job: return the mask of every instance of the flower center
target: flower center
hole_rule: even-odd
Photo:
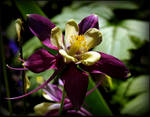
[[[88,50],[87,47],[87,43],[85,39],[84,35],[71,35],[70,41],[71,47],[70,45],[69,53],[68,54],[72,56],[76,55],[74,54],[79,54],[83,53]]]

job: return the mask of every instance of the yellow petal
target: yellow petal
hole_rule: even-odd
[[[34,110],[36,114],[41,115],[45,115],[47,111],[48,113],[49,109],[48,108],[51,104],[52,103],[44,102],[39,104],[38,103],[35,107],[34,105]]]
[[[16,21],[16,30],[18,38],[18,41],[20,41],[21,37],[21,31],[25,29],[23,28],[22,24],[23,26],[23,22],[19,17]]]
[[[63,40],[62,33],[61,29],[58,27],[56,27],[52,29],[51,32],[51,43],[55,46],[59,48],[59,49],[64,48]]]
[[[65,46],[67,50],[67,46],[68,48],[71,44],[70,45],[70,40],[72,35],[78,35],[79,29],[78,24],[72,19],[70,20],[66,23],[65,30],[65,38],[64,42],[65,40]]]
[[[62,49],[60,49],[59,52],[64,58],[64,62],[69,63],[67,62],[74,61],[72,62],[77,62],[78,60],[72,56],[68,55],[66,51]]]
[[[100,59],[101,55],[97,52],[93,51],[88,51],[90,52],[87,52],[81,55],[81,61],[80,62],[85,65],[89,66],[94,64],[95,63]]]
[[[86,45],[87,43],[88,50],[92,48],[93,48],[101,43],[102,39],[102,35],[100,31],[98,29],[94,28],[91,28],[85,32],[84,37],[85,35]]]

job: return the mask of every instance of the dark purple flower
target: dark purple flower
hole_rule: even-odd
[[[93,14],[85,18],[78,24],[72,19],[67,22],[65,28],[65,36],[64,38],[61,29],[57,27],[46,18],[42,16],[35,14],[29,14],[28,19],[29,27],[32,33],[36,36],[47,46],[52,49],[58,50],[58,54],[55,56],[49,53],[47,50],[43,49],[38,50],[25,61],[24,66],[28,69],[32,71],[37,73],[49,69],[56,69],[55,73],[46,82],[36,89],[29,93],[24,95],[25,96],[30,94],[46,86],[48,82],[54,78],[59,71],[62,71],[62,68],[65,64],[67,67],[60,76],[64,83],[64,85],[67,95],[71,102],[74,107],[80,108],[83,103],[87,90],[88,86],[88,74],[84,72],[86,71],[92,74],[101,74],[108,75],[114,78],[118,78],[122,79],[128,77],[129,71],[126,67],[121,61],[114,57],[107,54],[101,53],[102,52],[88,51],[96,46],[101,43],[102,39],[102,35],[99,30],[98,21],[98,17]],[[19,96],[21,97],[11,98],[12,99],[18,99],[24,96]]]

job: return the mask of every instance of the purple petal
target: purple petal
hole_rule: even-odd
[[[58,116],[59,114],[59,109],[53,109],[55,110],[51,110],[47,112],[44,116]]]
[[[95,28],[99,29],[98,18],[98,16],[97,16],[93,14],[89,16],[84,18],[79,24],[79,33],[80,35],[85,33],[89,28]]]
[[[99,74],[103,73],[108,75],[114,78],[127,78],[130,72],[129,71],[125,65],[118,59],[110,55],[102,53],[103,52],[100,52],[101,56],[100,60],[98,62],[91,66],[87,66],[81,65],[81,67],[91,73]]]
[[[28,18],[29,30],[30,28],[31,32],[41,40],[43,44],[52,49],[56,49],[57,51],[57,47],[53,46],[50,41],[50,37],[51,29],[55,27],[55,25],[51,22],[50,21],[48,18],[41,16],[37,14],[29,14],[27,18]]]
[[[33,54],[25,61],[24,66],[26,67],[33,72],[37,73],[42,72],[46,70],[51,68],[52,70],[55,66],[55,60],[56,62],[55,56],[50,54],[47,50],[43,49],[40,49],[38,50]]]
[[[68,69],[65,69],[67,70],[63,72],[65,73],[63,73],[61,78],[64,80],[64,85],[66,93],[73,105],[74,106],[78,108],[82,105],[84,99],[87,91],[88,83],[88,75],[84,72],[83,72],[76,68],[77,67],[73,64],[69,64],[71,65],[68,65]]]
[[[61,102],[62,96],[62,90],[59,88],[57,88],[59,87],[53,84],[51,84],[49,83],[43,90],[44,92],[50,96],[53,100],[57,102]]]

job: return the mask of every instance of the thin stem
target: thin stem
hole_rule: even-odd
[[[19,54],[20,54],[20,59],[23,60],[23,51],[22,50],[23,37],[22,36],[18,36],[18,43],[19,43]],[[22,83],[23,85],[22,85],[22,91],[24,95],[27,92],[25,91],[25,86],[26,84],[25,84],[26,82],[25,82],[25,71],[24,70],[21,72],[22,74],[21,74],[22,75]],[[24,97],[23,102],[24,102],[24,114],[26,113],[26,99]],[[23,32],[23,29],[21,28],[21,32],[20,35],[22,35],[24,32]],[[23,61],[20,62],[23,63]],[[22,26],[21,26],[22,27]]]
[[[0,51],[1,55],[0,54],[2,62],[1,65],[2,63],[2,68],[5,85],[7,98],[8,97],[10,97],[10,92],[9,88],[7,75],[6,66],[5,59],[4,50],[2,37],[1,32],[1,28],[0,31],[0,47],[1,53]],[[9,114],[12,115],[12,111],[13,113],[12,108],[11,100],[8,100],[8,104]]]
[[[59,115],[61,115],[63,110],[64,102],[65,94],[65,90],[63,86],[63,93],[62,97],[61,104],[59,111]]]

